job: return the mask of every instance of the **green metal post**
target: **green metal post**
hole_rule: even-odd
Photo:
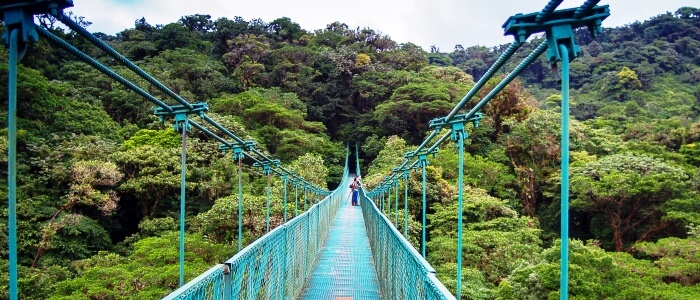
[[[422,223],[421,246],[421,253],[424,258],[426,257],[426,215],[427,211],[426,196],[426,179],[427,155],[421,155],[419,156],[422,172]]]
[[[184,266],[185,244],[184,237],[185,227],[185,201],[186,179],[186,142],[187,120],[187,115],[176,115],[177,129],[181,130],[181,143],[182,147],[181,156],[181,176],[180,199],[180,220],[179,263],[179,286],[183,286],[185,282],[184,277]],[[180,119],[184,117],[184,120]]]
[[[399,201],[398,203],[399,197],[399,183],[398,179],[396,179],[394,180],[395,190],[395,223],[394,221],[395,227],[398,227],[398,209]]]
[[[283,224],[284,249],[284,253],[282,267],[283,280],[282,281],[282,290],[283,288],[282,300],[286,299],[287,283],[289,279],[288,277],[287,270],[287,266],[289,257],[288,242],[288,228],[286,224]],[[285,174],[285,178],[286,180],[286,176]],[[286,213],[285,216],[286,218]]]
[[[562,58],[562,84],[561,88],[562,94],[562,100],[561,104],[562,114],[561,128],[562,126],[561,145],[561,221],[561,239],[560,280],[560,300],[568,300],[568,254],[569,216],[569,59],[568,50],[565,45],[559,45],[559,51]]]
[[[11,300],[18,300],[17,244],[16,197],[16,175],[17,171],[16,164],[16,134],[17,128],[16,124],[17,102],[17,74],[19,33],[19,29],[13,29],[10,34],[9,42],[8,75],[9,79],[8,94],[8,224],[9,278],[9,296]]]
[[[404,184],[405,190],[404,188],[405,193],[404,198],[404,210],[405,208],[404,217],[404,235],[407,239],[408,237],[408,191],[409,175],[409,171],[405,169],[404,174]]]
[[[271,194],[270,187],[270,181],[271,171],[269,166],[265,165],[263,169],[263,174],[267,177],[266,196],[266,232],[269,232],[270,228],[270,198]]]
[[[234,159],[236,158],[238,159],[238,251],[240,252],[242,248],[242,207],[243,203],[242,186],[242,162],[243,156],[241,152],[237,158],[234,154]],[[236,149],[235,148],[233,153],[236,153]]]
[[[304,251],[306,255],[305,259],[303,276],[306,277],[309,272],[310,268],[309,267],[309,251],[308,250],[310,246],[310,221],[311,217],[307,213],[306,220],[306,231],[305,229],[306,237],[306,250],[308,251]],[[304,188],[302,186],[302,193]]]
[[[393,190],[393,184],[391,183],[389,183],[387,189],[387,207],[386,205],[387,210],[385,213],[389,220],[390,222],[391,212],[391,197]]]
[[[298,216],[298,204],[299,200],[298,193],[298,183],[295,179],[294,183],[295,189],[295,217]]]
[[[462,267],[462,244],[463,236],[462,238],[463,226],[463,178],[464,158],[463,160],[464,152],[464,141],[466,133],[464,129],[463,123],[454,123],[452,130],[452,139],[457,143],[459,159],[458,162],[458,181],[457,185],[458,193],[458,209],[457,213],[458,225],[457,255],[457,273],[456,292],[455,296],[459,299],[461,297]]]
[[[304,211],[308,210],[307,196],[307,192],[306,187],[304,184],[302,187],[302,195],[304,203]]]
[[[283,188],[284,210],[283,212],[284,216],[284,223],[288,222],[287,221],[287,182],[288,178],[287,175],[283,175]]]
[[[232,290],[232,279],[231,264],[225,262],[224,267],[224,272],[223,300],[231,300],[233,299]]]

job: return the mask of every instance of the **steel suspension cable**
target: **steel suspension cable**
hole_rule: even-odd
[[[500,82],[480,101],[466,114],[465,118],[468,119],[472,117],[479,111],[508,84],[513,80],[528,66],[543,53],[547,50],[547,42],[543,41],[514,69]]]
[[[153,96],[136,85],[110,69],[68,43],[52,33],[40,26],[36,26],[37,32],[41,35],[70,53],[74,55],[99,71],[127,87],[138,94],[157,105],[171,112],[173,111],[171,107]]]
[[[564,0],[550,0],[546,6],[543,9],[536,17],[535,22],[540,23],[545,20],[545,18],[555,10],[563,1]]]
[[[71,29],[79,34],[96,46],[108,54],[138,75],[181,104],[191,109],[192,105],[187,101],[154,78],[148,74],[132,62],[112,48],[104,42],[89,32],[72,19],[61,12],[52,15]]]
[[[583,16],[585,14],[591,11],[591,9],[597,5],[600,1],[601,0],[586,0],[583,5],[577,8],[574,13],[574,18],[579,18]]]
[[[447,116],[445,119],[445,122],[449,122],[473,96],[477,93],[479,89],[485,85],[488,81],[507,60],[521,47],[521,43],[513,42],[505,51],[478,81]]]

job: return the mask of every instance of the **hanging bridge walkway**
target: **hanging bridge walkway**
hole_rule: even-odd
[[[355,166],[349,166],[350,150],[346,156],[344,175],[338,189],[332,192],[313,185],[255,147],[255,142],[242,139],[207,115],[208,108],[205,103],[190,103],[148,74],[63,13],[63,9],[73,6],[72,0],[5,0],[0,3],[0,16],[5,26],[3,38],[8,50],[8,212],[9,294],[11,300],[18,299],[16,193],[17,64],[27,52],[27,44],[44,38],[130,89],[157,106],[153,114],[165,119],[173,119],[175,130],[182,135],[180,219],[180,287],[164,299],[456,299],[437,278],[434,269],[425,261],[426,169],[429,156],[437,154],[439,144],[449,138],[457,144],[459,155],[458,187],[463,185],[463,163],[464,141],[468,136],[465,125],[478,126],[485,105],[532,62],[545,52],[547,61],[552,64],[561,64],[562,118],[561,239],[568,239],[568,222],[569,62],[580,54],[572,30],[586,27],[594,37],[602,31],[601,22],[610,15],[607,5],[598,6],[598,0],[586,0],[580,7],[556,10],[563,0],[552,0],[539,12],[511,16],[503,26],[506,35],[514,36],[514,41],[447,116],[433,120],[427,125],[432,131],[415,150],[404,154],[404,162],[394,168],[392,173],[370,191],[360,190],[360,207],[350,206],[347,200],[352,174],[360,174],[357,153],[355,148]],[[324,198],[296,217],[275,228],[270,228],[270,188],[268,179],[266,235],[242,248],[240,221],[238,229],[238,252],[226,262],[214,266],[189,282],[184,283],[184,223],[186,160],[185,135],[193,127],[218,142],[220,150],[231,153],[233,160],[250,162],[267,176],[278,176],[283,178],[285,198],[287,183]],[[145,80],[177,104],[167,104],[74,46],[34,22],[34,15],[49,14]],[[399,202],[399,180],[407,180],[411,170],[422,170],[422,224],[420,253],[408,241],[407,223],[403,233],[397,231]],[[545,33],[545,40],[466,113],[460,113],[464,107],[532,34]],[[457,274],[454,295],[462,295],[462,220],[463,190],[458,188]],[[560,299],[568,299],[568,243],[561,243]],[[238,212],[240,217],[242,204],[239,169]],[[404,207],[407,208],[407,190],[404,190]],[[393,223],[390,217],[393,208],[395,212]],[[444,129],[448,132],[434,140]]]

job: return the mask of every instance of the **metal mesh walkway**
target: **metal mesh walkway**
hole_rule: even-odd
[[[372,261],[372,255],[361,209],[359,206],[351,206],[347,199],[341,206],[334,220],[325,244],[314,266],[310,277],[300,298],[305,299],[342,300],[380,299],[378,287],[378,282],[375,267]]]

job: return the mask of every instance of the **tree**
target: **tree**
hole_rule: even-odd
[[[663,217],[669,212],[664,207],[675,200],[683,199],[688,188],[686,181],[689,177],[683,170],[648,156],[628,153],[607,156],[574,169],[571,180],[572,200],[571,205],[574,210],[592,212],[595,216],[604,220],[610,231],[610,235],[603,230],[594,230],[596,237],[602,240],[611,240],[616,251],[623,251],[629,243],[645,241],[657,234],[674,226],[674,220],[668,220]]]
[[[316,53],[305,47],[288,45],[285,45],[278,49],[272,50],[270,57],[271,63],[271,68],[265,79],[265,87],[279,87],[286,91],[295,93],[300,96],[306,93],[314,77],[320,73],[313,66],[316,60]]]
[[[117,166],[113,163],[109,162],[93,161],[79,161],[74,163],[71,169],[71,176],[72,182],[68,193],[65,198],[66,202],[56,211],[48,222],[42,229],[42,237],[33,261],[31,267],[35,267],[46,250],[50,249],[54,246],[51,241],[58,232],[66,227],[80,223],[83,217],[82,215],[74,213],[73,208],[77,206],[90,206],[97,207],[103,214],[108,215],[114,212],[118,206],[119,198],[115,191],[111,190],[121,179],[123,175],[117,170]],[[67,211],[69,214],[62,214]]]
[[[594,299],[616,295],[621,287],[616,286],[615,282],[621,275],[610,256],[601,249],[593,245],[585,245],[580,241],[572,239],[569,243],[569,259],[570,269],[577,270],[569,274],[569,297],[576,299]],[[559,240],[554,245],[544,251],[536,262],[519,266],[508,277],[499,284],[497,295],[497,299],[553,299],[559,297]]]
[[[275,40],[291,44],[298,43],[301,37],[307,33],[306,31],[302,29],[300,25],[296,23],[291,21],[288,17],[283,17],[274,20],[268,24],[267,31],[272,35]]]
[[[138,220],[144,217],[155,217],[159,211],[164,211],[158,208],[162,201],[169,200],[167,207],[173,209],[180,183],[179,154],[176,148],[165,148],[149,145],[143,145],[130,149],[126,149],[114,153],[111,158],[119,167],[124,176],[124,180],[117,188],[121,193],[122,199],[134,206],[128,208],[135,211]]]
[[[541,250],[540,231],[536,219],[520,216],[502,200],[490,196],[483,190],[477,188],[465,187],[464,210],[462,214],[464,221],[462,262],[464,267],[475,270],[483,275],[485,286],[492,290],[514,270],[522,265],[535,262],[537,255]],[[457,209],[456,192],[443,203],[431,205],[436,212],[430,216],[430,240],[428,244],[428,259],[436,269],[441,281],[455,274],[448,271],[451,266],[456,264],[456,249],[457,215],[453,212]],[[467,290],[471,287],[467,286],[463,290]]]
[[[211,19],[211,15],[194,14],[194,15],[182,16],[178,22],[187,28],[189,31],[198,33],[203,34],[209,33],[214,27],[214,23]]]
[[[144,60],[147,64],[147,70],[172,90],[191,102],[204,102],[213,98],[223,91],[232,90],[234,89],[225,87],[231,82],[224,76],[226,69],[222,63],[198,52],[190,49],[163,50],[158,56]],[[151,87],[150,92],[155,95],[164,98],[168,97],[159,90]]]
[[[624,101],[628,99],[631,91],[634,90],[641,89],[642,85],[638,78],[636,73],[632,70],[627,67],[623,66],[620,72],[613,77],[611,75],[609,83],[605,86],[605,91],[615,99],[619,101]]]
[[[418,144],[423,138],[423,132],[428,130],[428,123],[433,119],[446,115],[466,92],[468,88],[473,82],[471,77],[455,67],[444,67],[430,66],[421,70],[418,76],[410,79],[408,83],[396,89],[392,95],[390,101],[378,104],[374,113],[374,117],[383,130],[385,135],[399,135],[413,144]]]
[[[299,157],[289,165],[289,169],[294,170],[297,175],[316,186],[322,187],[326,187],[326,179],[328,176],[328,168],[323,163],[323,159],[319,154],[307,153]]]
[[[408,150],[406,141],[396,136],[389,136],[383,148],[372,162],[370,165],[367,173],[368,175],[363,178],[363,182],[369,190],[379,184],[381,179],[391,174],[392,168],[402,163],[404,159],[402,154]]]
[[[270,50],[270,46],[264,36],[260,35],[245,34],[236,37],[232,40],[227,41],[229,51],[223,55],[223,57],[227,65],[235,70],[234,73],[240,77],[244,91],[251,87],[257,86],[265,70],[264,64],[259,63],[261,59],[269,54]]]
[[[534,216],[538,205],[537,201],[542,198],[539,192],[547,179],[559,168],[560,152],[560,114],[547,111],[539,110],[534,112],[524,121],[513,125],[505,143],[507,155],[514,169],[516,176],[520,182],[519,195],[522,204],[527,215]],[[579,140],[581,140],[580,127],[575,121],[571,123],[571,135],[572,145],[580,145]],[[575,146],[571,150],[577,150]]]
[[[505,123],[510,123],[521,122],[528,118],[536,106],[534,100],[524,88],[522,82],[516,79],[505,87],[505,88],[489,101],[483,111],[487,117],[485,122],[492,123],[494,130],[490,137],[493,142],[499,139],[504,130]],[[483,98],[492,90],[501,79],[499,78],[493,78],[487,82],[486,88],[480,90],[479,96]]]
[[[631,250],[638,256],[645,258],[650,258],[654,260],[654,266],[662,273],[661,278],[666,282],[673,282],[678,283],[684,286],[693,286],[700,283],[700,260],[697,254],[700,248],[700,239],[697,226],[687,226],[690,230],[688,238],[683,239],[675,237],[664,238],[659,240],[654,243],[648,242],[639,243],[634,245]]]

